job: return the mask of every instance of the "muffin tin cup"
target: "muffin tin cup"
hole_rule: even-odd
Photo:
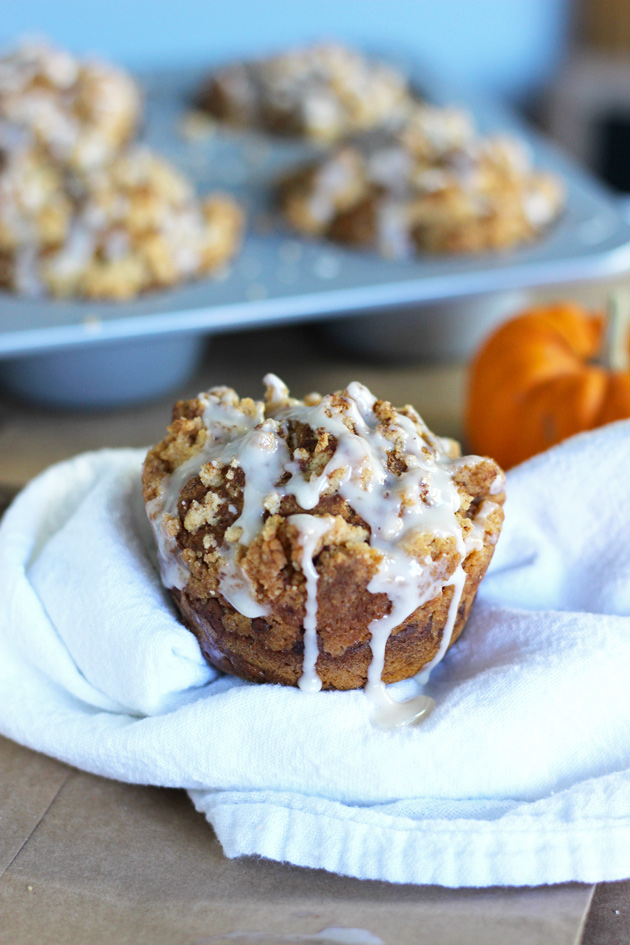
[[[485,336],[501,322],[524,306],[528,297],[526,291],[483,295],[457,302],[436,303],[388,312],[387,317],[368,315],[329,321],[321,328],[331,342],[346,351],[378,361],[405,362],[425,362],[462,360],[477,348]]]
[[[65,349],[51,353],[41,353],[0,362],[0,387],[28,402],[53,408],[78,409],[104,409],[136,404],[162,396],[179,387],[194,373],[206,351],[208,341],[194,335],[106,342],[97,346]]]

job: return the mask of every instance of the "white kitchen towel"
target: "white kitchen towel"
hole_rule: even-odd
[[[33,481],[13,503],[0,527],[0,731],[16,741],[94,773],[125,781],[185,788],[212,824],[228,857],[252,854],[365,878],[455,886],[514,885],[619,879],[630,875],[630,422],[623,422],[577,437],[509,473],[505,529],[465,632],[433,674],[427,688],[438,706],[425,724],[386,733],[372,728],[363,692],[307,694],[281,686],[250,684],[218,673],[204,663],[193,635],[181,625],[156,573],[139,492],[141,451],[122,450],[86,454],[52,468]],[[400,698],[416,689],[410,680],[393,688]]]

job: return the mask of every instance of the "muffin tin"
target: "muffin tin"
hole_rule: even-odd
[[[388,355],[461,356],[468,353],[482,331],[503,315],[518,289],[610,277],[630,267],[630,230],[612,197],[594,180],[504,109],[475,92],[412,67],[409,71],[414,85],[434,104],[455,104],[470,109],[481,132],[517,133],[531,146],[537,166],[562,176],[568,193],[565,213],[538,242],[504,253],[468,256],[426,257],[395,261],[336,245],[300,239],[289,231],[273,210],[272,186],[282,172],[318,152],[312,144],[214,125],[208,137],[190,138],[183,130],[194,92],[206,70],[163,70],[139,76],[148,101],[143,139],[193,179],[200,192],[229,191],[247,208],[248,228],[242,251],[229,268],[212,278],[123,303],[27,299],[0,292],[0,383],[23,396],[67,406],[107,406],[152,397],[181,382],[197,363],[201,336],[289,321],[340,318],[370,312],[369,317],[338,322],[333,334],[362,351]],[[383,321],[383,309],[405,310],[401,323],[391,311]],[[131,368],[120,369],[123,358]]]

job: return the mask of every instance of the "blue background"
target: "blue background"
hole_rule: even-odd
[[[569,0],[265,0],[224,0],[220,3],[197,0],[92,0],[0,0],[0,41],[4,47],[21,34],[45,34],[78,53],[97,52],[132,66],[181,63],[195,64],[277,49],[292,43],[320,38],[337,38],[371,48],[418,55],[429,65],[445,68],[457,78],[481,84],[512,99],[528,99],[555,73],[566,42]]]

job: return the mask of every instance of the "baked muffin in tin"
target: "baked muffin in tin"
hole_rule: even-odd
[[[42,155],[38,149],[16,144],[5,152],[0,180],[0,285],[24,295],[126,300],[146,291],[174,286],[210,273],[229,260],[239,248],[243,226],[243,213],[232,197],[218,193],[199,199],[188,180],[167,161],[148,149],[133,145],[120,152],[111,163],[84,173],[67,172]]]
[[[279,185],[279,201],[284,217],[292,227],[303,234],[374,249],[388,258],[404,258],[419,253],[450,253],[504,250],[537,238],[561,212],[564,196],[562,183],[555,176],[535,170],[525,146],[512,136],[480,137],[475,134],[471,119],[461,110],[414,105],[399,128],[369,133],[344,144],[286,175]]]
[[[227,65],[208,76],[198,95],[198,105],[219,120],[238,126],[262,129],[275,134],[301,136],[314,141],[330,143],[357,132],[391,121],[406,108],[410,97],[407,81],[400,71],[379,61],[372,60],[357,51],[336,43],[324,43],[294,49],[263,59]]]
[[[83,171],[108,164],[136,132],[141,113],[141,96],[135,81],[124,70],[97,59],[80,59],[44,40],[24,41],[0,57],[0,143],[6,144],[7,131],[1,126],[7,123],[27,133],[30,141],[52,162],[62,167]]]

